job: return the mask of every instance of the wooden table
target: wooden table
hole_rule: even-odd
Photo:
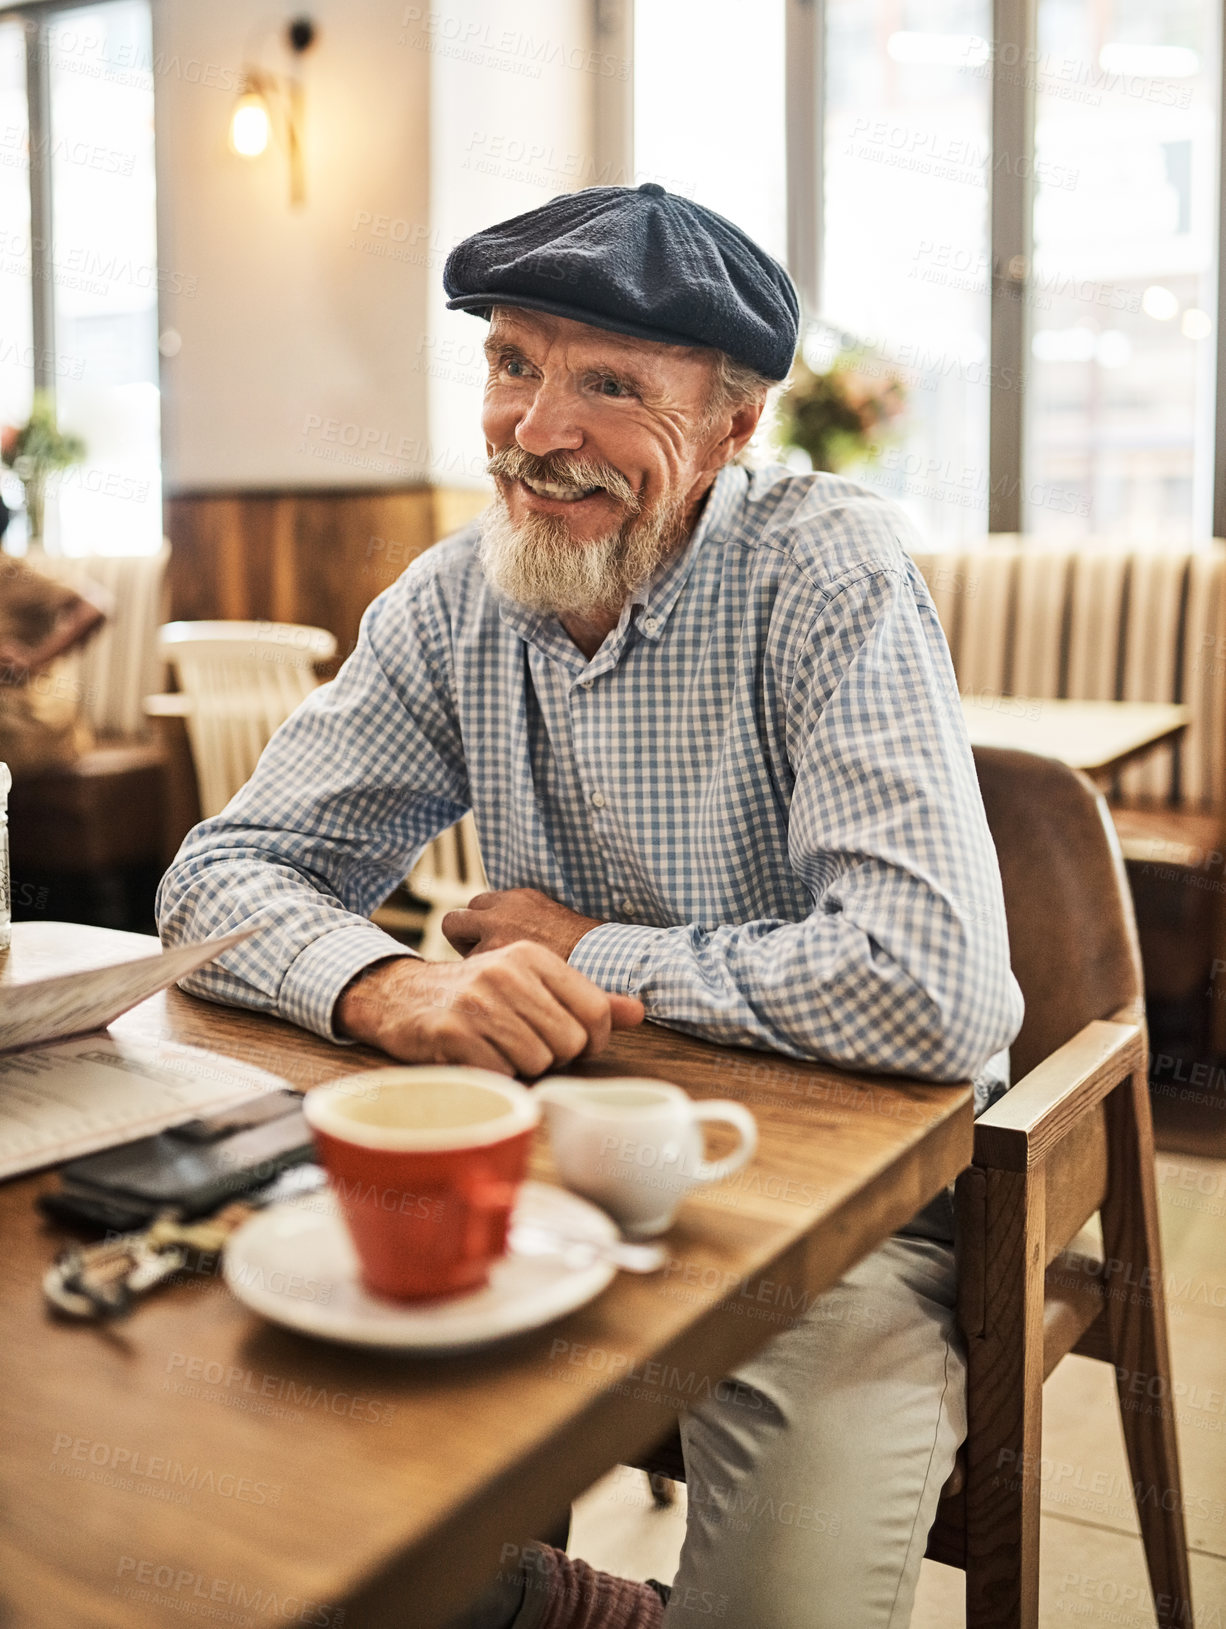
[[[650,1025],[623,1035],[582,1073],[659,1075],[703,1096],[730,1096],[753,1107],[762,1133],[756,1159],[731,1182],[688,1200],[668,1236],[669,1266],[651,1278],[620,1277],[586,1309],[491,1351],[444,1359],[414,1359],[320,1344],[259,1320],[204,1268],[146,1301],[128,1321],[100,1329],[59,1322],[44,1309],[38,1280],[64,1235],[39,1219],[32,1202],[52,1174],[15,1179],[0,1189],[0,1326],[4,1332],[0,1473],[0,1622],[18,1629],[158,1629],[199,1616],[252,1624],[336,1623],[430,1629],[462,1607],[526,1537],[546,1530],[570,1501],[612,1466],[659,1441],[677,1416],[954,1178],[971,1157],[971,1089],[858,1076],[765,1053],[714,1047]],[[383,1061],[373,1050],[335,1048],[276,1020],[219,1008],[172,990],[119,1019],[115,1031],[187,1042],[272,1068],[302,1088]],[[17,925],[4,982],[148,950],[139,936],[43,923]],[[550,1177],[542,1147],[533,1174]]]
[[[1108,783],[1118,770],[1145,757],[1158,746],[1174,741],[1187,729],[1192,716],[1190,707],[1173,704],[1058,700],[1006,696],[965,696],[961,700],[972,745],[1026,751],[1060,759],[1100,783]]]

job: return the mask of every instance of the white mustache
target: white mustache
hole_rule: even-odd
[[[487,463],[489,474],[511,480],[525,480],[580,491],[605,490],[633,514],[640,512],[641,504],[626,478],[610,465],[574,458],[561,453],[539,458],[518,448],[510,448],[491,456]]]

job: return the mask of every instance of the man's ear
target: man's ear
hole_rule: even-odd
[[[765,406],[765,398],[756,402],[742,405],[733,416],[730,438],[733,444],[730,457],[736,457],[750,441],[757,428]]]
[[[725,422],[727,426],[724,436],[712,448],[709,461],[711,470],[716,472],[735,459],[751,439],[759,423],[765,404],[765,397],[759,402],[742,404]]]

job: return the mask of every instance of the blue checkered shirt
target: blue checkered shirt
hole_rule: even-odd
[[[272,738],[252,779],[223,812],[192,831],[159,891],[160,931],[169,944],[256,924],[260,934],[184,982],[201,996],[271,1011],[329,1038],[337,996],[362,968],[405,949],[367,919],[431,839],[472,808],[492,888],[532,887],[605,924],[584,935],[569,960],[599,986],[640,996],[653,1020],[718,1041],[946,1081],[977,1077],[979,1107],[999,1092],[1023,1005],[1010,969],[1001,889],[945,640],[928,593],[906,550],[906,521],[886,503],[840,477],[730,467],[720,472],[693,533],[588,662],[555,619],[498,602],[476,562],[472,527],[428,550],[366,612],[358,644],[336,679],[312,695]]]

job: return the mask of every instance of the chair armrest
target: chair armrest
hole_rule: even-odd
[[[1087,1111],[1096,1105],[1117,1085],[1145,1063],[1147,1043],[1142,1023],[1094,1020],[1039,1064],[975,1122],[973,1163],[984,1168],[1024,1171],[1042,1162],[1049,1151]]]

